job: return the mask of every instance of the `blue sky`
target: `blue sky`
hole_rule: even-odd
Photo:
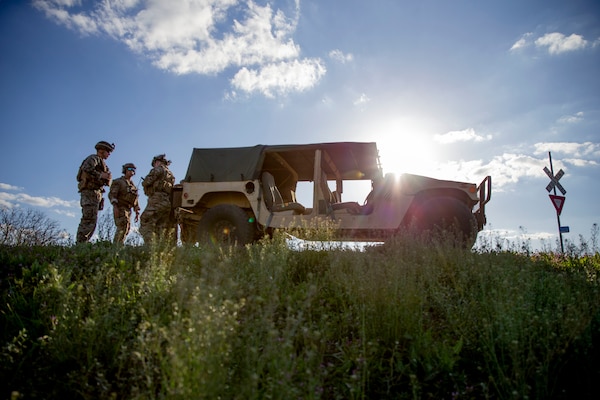
[[[0,163],[0,206],[40,209],[73,236],[81,213],[75,178],[79,165],[100,139],[116,143],[117,148],[107,162],[116,178],[125,162],[133,162],[139,167],[135,182],[148,173],[152,156],[166,152],[177,180],[184,176],[193,147],[222,147],[336,141],[377,141],[384,171],[417,173],[439,178],[479,182],[488,174],[493,177],[493,196],[489,204],[487,234],[515,240],[542,239],[554,247],[558,229],[556,215],[545,188],[549,181],[542,168],[549,165],[548,154],[551,150],[555,171],[565,170],[561,181],[567,192],[560,222],[572,231],[564,237],[577,243],[580,234],[589,239],[592,223],[600,223],[600,7],[596,1],[556,1],[313,0],[247,1],[235,0],[122,0],[118,1],[54,0],[14,1],[0,0],[0,130],[3,153]],[[366,191],[346,194],[348,200],[363,201]]]

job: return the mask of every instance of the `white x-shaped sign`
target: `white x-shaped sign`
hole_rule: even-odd
[[[546,167],[544,167],[544,171],[551,180],[551,182],[547,185],[546,190],[549,192],[556,187],[564,196],[566,193],[566,191],[559,182],[560,178],[564,175],[564,173],[562,169],[558,171],[558,172],[554,177],[552,174],[550,170]]]

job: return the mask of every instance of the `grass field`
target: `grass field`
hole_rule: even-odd
[[[206,247],[136,246],[120,247],[104,242],[86,245],[0,248],[0,346],[0,398],[47,399],[447,399],[592,399],[600,378],[600,254],[587,251],[568,255],[501,250],[471,251],[457,248],[447,241],[423,243],[407,234],[388,244],[359,251],[340,248],[294,250],[281,235],[274,238],[239,250]]]

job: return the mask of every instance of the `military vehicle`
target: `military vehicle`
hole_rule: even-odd
[[[179,226],[181,240],[185,243],[204,241],[242,245],[250,243],[277,230],[293,230],[295,235],[301,238],[303,229],[329,221],[334,228],[334,239],[342,241],[383,242],[394,236],[401,230],[410,228],[424,234],[437,228],[453,228],[462,234],[469,248],[473,245],[477,234],[486,224],[485,206],[491,198],[491,177],[487,176],[479,184],[441,180],[410,174],[383,174],[376,142],[338,142],[329,143],[286,145],[258,145],[250,147],[224,148],[194,148],[185,177],[173,190],[174,215]],[[370,191],[363,202],[344,200],[344,183],[361,180],[370,182]],[[296,192],[299,186],[311,188],[312,195],[306,204],[300,203]]]

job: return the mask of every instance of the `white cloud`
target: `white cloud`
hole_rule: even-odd
[[[446,179],[470,182],[478,182],[488,175],[492,176],[494,191],[505,191],[509,186],[519,182],[522,179],[528,177],[540,178],[544,177],[543,169],[545,161],[528,155],[522,154],[506,153],[495,157],[487,163],[481,160],[464,161],[466,160],[452,161],[438,165],[435,175],[441,179]]]
[[[547,47],[549,54],[558,54],[570,51],[578,50],[586,47],[587,42],[581,35],[573,34],[566,36],[561,33],[556,32],[552,33],[549,33],[535,40],[535,45],[539,47]]]
[[[524,34],[521,38],[514,43],[510,50],[513,51],[521,50],[530,45],[530,39],[533,34],[530,32]]]
[[[553,152],[569,156],[573,156],[579,158],[600,158],[600,143],[584,142],[585,143],[569,142],[547,142],[543,143],[538,143],[534,144],[534,154],[539,154]]]
[[[536,38],[535,39],[533,33],[529,32],[521,36],[521,38],[514,43],[510,49],[512,52],[521,51],[534,44],[537,48],[547,50],[549,54],[553,55],[573,51],[580,50],[585,48],[590,44],[581,35],[573,34],[567,36],[559,32],[548,33]],[[596,43],[595,42],[591,45],[595,47]]]
[[[13,207],[18,207],[24,204],[44,208],[74,208],[79,207],[79,201],[69,201],[54,197],[42,197],[34,196],[24,193],[11,193],[0,191],[0,206],[12,208]],[[5,184],[0,184],[0,190],[21,190],[24,188],[18,188],[14,186]]]
[[[15,206],[15,201],[16,195],[3,192],[0,192],[0,206],[3,207],[11,208]]]
[[[40,207],[48,208],[57,207],[76,207],[78,202],[72,201],[68,201],[55,197],[45,197],[31,196],[24,193],[18,194],[18,201],[27,204]]]
[[[345,54],[340,50],[336,49],[329,52],[329,57],[334,60],[343,64],[353,61],[353,56],[351,53]]]
[[[361,107],[365,105],[371,101],[371,99],[364,93],[363,93],[353,102],[354,106]]]
[[[434,135],[434,140],[440,143],[445,144],[453,143],[458,142],[468,142],[466,141],[480,142],[489,140],[493,139],[491,135],[484,136],[477,134],[473,128],[468,128],[461,131],[451,131],[445,134],[438,134]]]
[[[18,194],[8,193],[4,192],[0,192],[0,201],[7,203],[13,204],[14,203],[18,196]]]
[[[293,1],[289,11],[291,18],[281,9],[275,9],[268,3],[262,6],[251,0],[193,0],[183,1],[161,0],[127,0],[98,2],[91,11],[82,8],[79,0],[35,0],[33,5],[51,19],[83,34],[106,34],[125,44],[131,49],[146,56],[159,68],[178,74],[220,74],[231,68],[238,69],[231,81],[235,88],[251,93],[258,92],[268,96],[303,90],[315,86],[327,70],[320,59],[300,57],[300,48],[292,38],[297,26],[299,15],[299,0]],[[286,2],[276,2],[278,7],[286,6]]]
[[[600,144],[596,143],[587,142],[583,143],[538,143],[534,145],[534,155],[511,153],[505,153],[495,157],[486,163],[482,160],[461,161],[452,161],[438,165],[435,174],[438,178],[475,182],[488,175],[492,175],[494,190],[503,191],[525,178],[546,178],[542,169],[548,165],[546,154],[550,151],[569,156],[558,159],[553,157],[554,169],[565,168],[565,164],[580,167],[598,167],[600,156]]]
[[[479,233],[478,242],[487,242],[491,241],[495,244],[498,244],[503,246],[510,245],[505,241],[512,242],[517,241],[524,242],[531,240],[546,240],[553,239],[556,235],[556,234],[545,232],[527,233],[524,228],[519,231],[511,229],[485,229]]]
[[[284,94],[288,92],[301,92],[314,86],[319,79],[325,74],[326,70],[319,59],[306,59],[301,61],[297,60],[289,62],[281,62],[277,64],[270,64],[258,69],[249,69],[244,67],[236,73],[231,82],[233,87],[248,93],[259,92],[268,97],[274,97],[275,94]]]
[[[568,115],[560,117],[558,120],[559,123],[567,123],[565,124],[575,123],[579,122],[583,120],[584,113],[582,112],[577,112],[576,114],[572,115]]]
[[[325,106],[326,107],[330,107],[334,102],[332,98],[326,95],[321,99],[321,105]]]
[[[0,190],[4,190],[19,191],[23,190],[23,188],[19,187],[4,183],[0,183]]]
[[[578,159],[570,158],[566,158],[562,160],[565,164],[570,164],[577,167],[594,167],[599,165],[597,161],[591,160]]]
[[[81,0],[53,0],[52,2],[60,6],[72,7],[73,6],[81,5]]]
[[[485,172],[485,175],[489,175],[493,176],[493,181],[494,187],[501,187],[516,183],[521,179],[527,177],[543,177],[543,169],[545,161],[523,154],[518,154],[506,153],[495,157],[486,165],[481,165],[479,172]]]
[[[75,218],[76,216],[75,212],[66,210],[62,210],[56,209],[58,210],[54,210],[54,212],[60,215],[63,215],[71,218]]]

